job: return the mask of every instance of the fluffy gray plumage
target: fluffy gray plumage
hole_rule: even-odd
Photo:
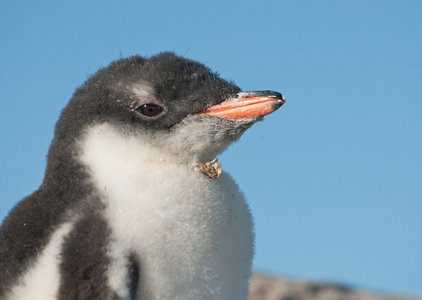
[[[193,279],[188,279],[188,275],[180,274],[181,279],[166,291],[150,291],[150,286],[159,286],[153,274],[154,256],[148,257],[142,243],[160,230],[161,222],[137,220],[149,204],[155,200],[154,191],[165,190],[168,183],[162,183],[163,177],[154,181],[155,170],[161,170],[158,165],[149,171],[148,166],[142,171],[152,183],[141,189],[142,193],[134,191],[116,198],[114,192],[138,175],[125,177],[126,171],[137,158],[132,153],[134,147],[139,147],[139,155],[149,163],[160,156],[160,163],[176,159],[179,166],[164,172],[176,182],[186,174],[195,179],[202,190],[203,208],[193,208],[192,214],[205,213],[194,224],[200,224],[204,218],[227,227],[212,227],[211,223],[203,223],[208,238],[216,239],[215,244],[231,253],[212,254],[212,260],[225,255],[242,257],[242,265],[238,266],[246,278],[249,274],[253,248],[252,223],[247,205],[232,179],[226,173],[217,182],[205,177],[192,167],[195,162],[211,159],[235,140],[258,119],[229,120],[206,116],[192,115],[236,95],[240,90],[237,86],[222,79],[202,64],[168,53],[163,53],[147,59],[137,56],[115,61],[88,79],[76,92],[61,114],[49,152],[45,178],[40,188],[17,204],[3,222],[0,231],[0,299],[14,298],[17,287],[24,288],[29,270],[36,268],[38,260],[54,252],[52,265],[57,265],[57,284],[49,299],[140,299],[145,296],[151,299],[164,299],[172,292],[174,299],[199,299],[211,297],[215,299],[238,299],[234,292],[224,285],[231,271],[221,271],[209,264],[210,272],[201,270],[201,265],[206,266],[205,254],[213,251],[207,242],[200,240],[191,245],[189,239],[179,241],[187,247],[179,251],[191,251]],[[150,226],[149,236],[128,235],[127,246],[113,246],[119,238],[114,215],[121,205],[123,220],[133,208],[122,203],[140,195],[133,210],[138,212],[131,220],[132,232],[137,233]],[[117,178],[109,184],[102,176],[123,154],[125,169],[109,173]],[[162,112],[157,116],[145,116],[137,109],[146,103],[161,106]],[[181,190],[181,199],[194,198],[187,206],[202,202],[195,198],[195,183]],[[222,204],[226,209],[211,211],[207,204],[218,205],[226,194],[237,199],[235,204]],[[169,265],[173,260],[182,265],[191,263],[178,256],[166,262],[167,274],[178,267]],[[158,238],[151,247],[170,251],[176,251]],[[247,278],[232,280],[242,285],[239,300],[247,294]],[[196,245],[203,245],[204,249],[201,258],[195,257]],[[224,235],[232,230],[240,246]],[[183,291],[183,286],[192,283],[191,292]],[[188,208],[180,212],[183,218],[190,213]],[[174,183],[175,191],[184,183]],[[115,261],[124,256],[124,260],[120,265]],[[201,281],[202,272],[210,277]],[[172,282],[173,278],[161,278],[166,282]],[[130,149],[123,148],[125,143],[132,145]],[[181,273],[187,272],[187,268],[181,267]],[[161,196],[166,202],[170,196]],[[116,211],[110,211],[110,207],[117,207]],[[138,169],[144,169],[141,161]],[[221,238],[226,244],[219,244]],[[233,221],[236,225],[226,225]],[[202,231],[193,231],[200,235]]]

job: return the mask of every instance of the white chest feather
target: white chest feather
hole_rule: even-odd
[[[59,271],[61,245],[65,236],[69,233],[73,225],[70,223],[65,223],[58,228],[51,237],[47,246],[40,254],[37,258],[35,263],[30,269],[19,281],[17,285],[13,288],[11,293],[7,297],[8,300],[24,300],[28,299],[37,300],[50,300],[57,299],[57,294],[59,287],[59,282],[60,278]]]
[[[223,173],[218,180],[212,180],[194,169],[194,163],[178,162],[163,149],[151,147],[138,137],[121,134],[110,125],[105,124],[91,128],[80,146],[81,152],[80,159],[90,170],[94,184],[101,193],[106,207],[105,213],[112,230],[112,237],[108,250],[113,262],[109,269],[109,283],[122,299],[128,297],[129,293],[127,286],[127,257],[133,255],[140,263],[140,279],[137,297],[144,299],[246,299],[248,292],[248,283],[253,253],[253,237],[251,216],[247,205],[237,186],[228,174]]]

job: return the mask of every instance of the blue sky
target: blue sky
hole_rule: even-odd
[[[255,269],[296,279],[338,282],[375,291],[422,295],[422,1],[223,1],[219,0],[187,1],[16,1],[2,2],[0,12],[0,91],[2,107],[0,111],[0,220],[22,198],[36,189],[41,183],[46,162],[45,158],[59,114],[78,86],[99,69],[115,59],[136,54],[148,56],[167,50],[203,62],[225,78],[234,80],[243,90],[277,90],[287,97],[287,102],[281,109],[250,129],[241,139],[220,157],[224,169],[232,174],[246,195],[254,215],[257,235]]]

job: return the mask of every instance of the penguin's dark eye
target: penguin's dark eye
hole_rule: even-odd
[[[146,104],[141,106],[136,109],[138,111],[145,116],[149,117],[153,117],[158,115],[159,114],[163,111],[163,108],[160,106],[153,104]]]

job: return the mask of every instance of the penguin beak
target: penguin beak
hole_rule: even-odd
[[[213,106],[203,111],[199,112],[200,115],[209,115],[229,119],[242,119],[259,117],[267,115],[275,111],[285,103],[285,97],[278,92],[270,91],[256,91],[254,92],[240,92],[237,97],[225,101],[219,104]]]

